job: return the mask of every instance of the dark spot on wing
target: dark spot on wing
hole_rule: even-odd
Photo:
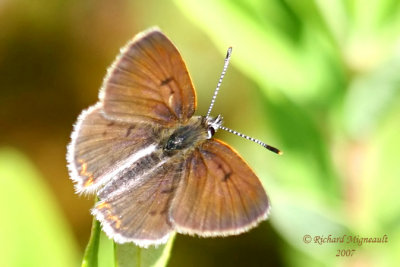
[[[130,126],[127,130],[125,137],[128,137],[133,129],[136,128],[134,126]]]
[[[170,187],[172,188],[162,190],[161,193],[164,194],[168,194],[172,193],[175,189],[174,187]]]
[[[112,121],[111,122],[106,125],[108,126],[112,126],[116,123]]]
[[[218,169],[220,169],[224,174],[223,182],[226,182],[230,177],[232,173],[230,171],[226,171],[221,164],[218,164]]]
[[[175,79],[173,77],[169,77],[165,79],[160,83],[160,86],[162,86],[166,85],[172,81],[173,80]],[[175,93],[173,91],[170,93]]]
[[[149,212],[149,215],[153,216],[156,215],[157,212],[153,210]]]
[[[161,215],[162,215],[168,212],[168,208],[166,208],[162,210],[158,213]]]
[[[225,175],[223,179],[223,182],[226,182],[230,177],[232,173],[230,171],[229,173],[225,173]]]

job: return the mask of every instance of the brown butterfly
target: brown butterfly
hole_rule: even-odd
[[[178,50],[166,36],[156,28],[139,34],[122,49],[120,54],[109,69],[100,91],[98,103],[81,113],[73,130],[67,156],[70,174],[78,193],[96,193],[99,199],[92,211],[108,236],[119,243],[132,242],[142,247],[165,243],[172,231],[205,237],[235,235],[248,230],[267,218],[269,207],[269,200],[258,178],[244,160],[228,145],[212,137],[219,128],[226,130],[256,142],[277,153],[281,151],[257,140],[223,127],[221,115],[215,118],[209,116],[220,84],[229,62],[231,48],[228,52],[223,72],[207,116],[193,116],[196,109],[196,94],[186,66]]]

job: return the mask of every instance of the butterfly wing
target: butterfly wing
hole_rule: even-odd
[[[170,214],[170,218],[178,232],[203,236],[220,236],[238,234],[245,231],[254,226],[260,221],[267,217],[269,208],[269,201],[261,183],[254,173],[241,157],[227,145],[218,140],[213,139],[207,141],[194,151],[186,162],[187,173],[181,180],[172,203]]]
[[[149,155],[154,151],[161,131],[160,126],[141,123],[127,123],[109,120],[104,116],[101,104],[99,103],[80,114],[80,116],[72,134],[72,140],[68,147],[67,159],[71,178],[76,182],[75,187],[78,192],[92,192],[116,176],[123,170]]]
[[[119,243],[133,242],[142,247],[164,243],[166,242],[173,228],[168,219],[168,214],[170,203],[179,180],[182,175],[182,168],[184,161],[168,160],[170,161],[162,162],[146,173],[139,181],[129,184],[122,190],[116,187],[114,191],[110,190],[100,191],[99,194],[101,201],[96,204],[92,212],[101,223],[106,234]],[[129,175],[129,168],[124,175]]]
[[[193,85],[185,64],[180,54],[177,49],[167,37],[157,29],[153,29],[144,33],[138,35],[122,49],[120,54],[109,70],[104,82],[100,96],[104,104],[104,111],[109,118],[130,122],[143,121],[155,122],[164,125],[170,125],[178,122],[184,122],[193,115],[196,107],[196,97]]]
[[[71,177],[76,183],[77,192],[93,192],[115,176],[120,171],[147,154],[154,150],[155,142],[159,141],[158,130],[163,127],[171,126],[179,122],[184,122],[191,117],[195,109],[196,97],[192,83],[186,67],[178,51],[169,39],[158,30],[154,29],[138,35],[122,49],[121,53],[110,68],[104,81],[100,96],[101,101],[81,114],[72,134],[72,140],[68,148],[67,158]]]

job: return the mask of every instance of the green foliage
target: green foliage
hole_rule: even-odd
[[[100,245],[100,235],[101,231],[100,226],[100,222],[98,221],[93,217],[93,219],[91,233],[90,239],[85,250],[85,251],[82,262],[82,267],[97,267],[98,265],[99,243]]]
[[[216,115],[221,109],[227,126],[265,141],[283,150],[284,156],[276,156],[249,142],[219,131],[216,136],[233,145],[253,167],[266,189],[272,204],[270,219],[249,233],[227,238],[207,239],[180,236],[157,248],[143,249],[128,245],[116,245],[101,231],[98,222],[94,221],[91,237],[84,256],[83,266],[123,266],[129,262],[138,265],[180,266],[184,264],[221,265],[227,262],[238,265],[248,262],[274,266],[326,266],[339,265],[396,266],[400,260],[400,204],[397,190],[400,186],[400,168],[398,157],[400,146],[400,0],[302,0],[201,0],[175,0],[175,6],[168,1],[46,1],[15,0],[0,3],[0,21],[4,22],[0,32],[0,141],[3,146],[18,147],[21,152],[7,147],[0,148],[0,199],[2,215],[0,221],[0,266],[77,266],[82,262],[77,242],[84,248],[86,242],[90,203],[75,194],[65,166],[65,149],[72,125],[81,110],[96,102],[102,77],[121,46],[136,33],[157,24],[178,47],[188,65],[198,93],[198,115],[206,112],[227,46],[234,46],[231,63],[214,110]],[[302,237],[319,235],[376,237],[388,234],[389,243],[354,246],[343,244],[305,244]],[[349,258],[335,257],[337,249],[356,248],[355,256]],[[67,214],[74,231],[69,228],[63,213]],[[47,184],[57,193],[56,198]]]
[[[138,247],[130,243],[126,244],[115,244],[116,266],[120,267],[137,266],[152,266],[157,267],[166,266],[169,258],[173,243],[174,237],[171,237],[167,244],[155,247],[151,247],[146,249]]]
[[[304,235],[359,235],[365,237],[373,237],[387,234],[391,240],[386,244],[370,244],[355,247],[357,251],[354,258],[361,262],[373,262],[380,266],[388,266],[399,261],[398,253],[390,253],[400,247],[398,216],[400,208],[395,196],[399,185],[400,169],[396,155],[400,147],[400,126],[399,122],[400,60],[399,54],[400,8],[398,1],[301,1],[289,0],[213,1],[175,0],[177,4],[187,16],[207,34],[222,51],[229,45],[233,45],[233,55],[232,64],[254,81],[259,89],[270,132],[274,132],[284,154],[279,160],[273,160],[271,166],[259,165],[256,169],[267,188],[272,202],[271,220],[276,229],[294,249],[308,255],[300,257],[300,253],[287,250],[286,254],[299,258],[290,260],[290,265],[303,266],[305,262],[316,265],[338,265],[343,259],[335,258],[336,250],[347,248],[344,244],[325,245],[305,244],[302,239]],[[254,150],[255,157],[265,157],[265,153]]]
[[[26,156],[12,148],[2,147],[0,150],[0,209],[2,213],[0,223],[0,266],[64,266],[68,267],[77,265],[79,261],[78,251],[66,222],[61,213],[54,197],[47,187],[44,183],[41,176]]]
[[[152,266],[157,267],[166,266],[171,252],[174,236],[172,236],[166,244],[155,247],[143,248],[137,246],[132,243],[120,244],[115,243],[106,236],[101,230],[100,224],[95,218],[93,221],[90,239],[86,248],[84,257],[82,263],[82,267],[102,267],[113,266],[117,267],[148,266]]]

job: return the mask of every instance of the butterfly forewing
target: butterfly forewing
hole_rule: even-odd
[[[130,122],[135,121],[148,121],[155,122],[165,125],[171,125],[177,122],[183,122],[192,116],[195,110],[196,102],[196,97],[192,82],[187,70],[186,66],[177,49],[167,37],[157,30],[152,30],[136,37],[121,50],[121,54],[116,60],[110,69],[108,74],[104,82],[101,97],[104,103],[104,110],[108,117],[118,120],[122,120]]]
[[[112,192],[107,193],[108,196],[97,203],[92,212],[102,224],[106,233],[119,243],[134,242],[141,246],[147,246],[151,244],[156,244],[165,243],[170,233],[175,227],[169,222],[168,215],[169,207],[179,180],[183,173],[182,168],[184,161],[180,160],[177,161],[173,159],[167,162],[161,162],[155,165],[144,174],[136,184],[125,186],[123,194],[112,194]]]
[[[187,172],[180,182],[171,207],[170,216],[178,232],[184,233],[195,234],[202,236],[216,236],[238,234],[254,226],[261,220],[266,218],[269,207],[269,201],[261,184],[257,177],[240,156],[229,147],[220,141],[215,139],[207,141],[197,148],[187,160],[186,165]]]

